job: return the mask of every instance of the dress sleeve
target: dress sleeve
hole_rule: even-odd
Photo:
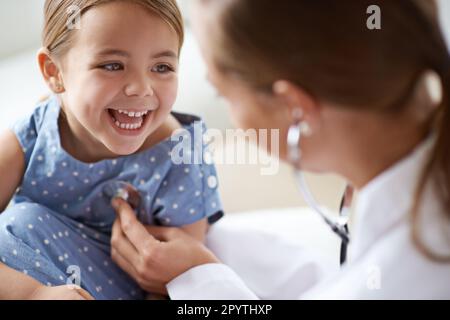
[[[14,123],[10,128],[14,133],[20,144],[24,153],[26,166],[28,164],[30,159],[39,134],[39,130],[42,122],[43,116],[44,108],[38,106],[32,114],[28,115]]]
[[[156,194],[154,209],[154,218],[156,222],[163,225],[180,226],[190,224],[203,219],[207,218],[210,223],[214,223],[223,216],[223,210],[221,200],[218,191],[218,184],[216,171],[213,165],[176,165],[170,171],[166,177],[163,184]]]
[[[179,226],[190,224],[206,218],[210,224],[219,220],[224,214],[218,188],[219,184],[215,167],[211,159],[210,151],[207,145],[202,143],[201,154],[203,160],[196,163],[186,164],[182,163],[178,164],[173,163],[172,166],[165,176],[164,182],[156,194],[153,209],[153,216],[156,222],[162,225]]]

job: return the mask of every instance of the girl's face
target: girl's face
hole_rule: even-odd
[[[61,97],[68,123],[76,136],[99,153],[113,156],[131,154],[139,150],[152,133],[160,127],[167,118],[176,98],[178,82],[177,77],[179,42],[176,32],[158,16],[140,5],[127,2],[117,1],[90,9],[81,17],[81,29],[73,31],[75,35],[70,49],[61,61],[61,75],[65,90]]]

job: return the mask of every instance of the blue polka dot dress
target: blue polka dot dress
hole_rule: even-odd
[[[218,185],[215,168],[209,161],[203,161],[208,153],[203,137],[205,127],[201,119],[191,115],[172,113],[183,126],[179,134],[163,141],[149,149],[135,154],[88,164],[77,160],[67,153],[61,146],[58,125],[60,107],[57,97],[53,96],[38,105],[33,114],[15,124],[13,129],[23,149],[26,165],[25,173],[22,182],[13,199],[13,203],[0,216],[0,259],[4,264],[21,271],[50,286],[71,283],[78,283],[98,299],[142,299],[145,293],[110,259],[110,244],[111,228],[116,216],[105,190],[120,182],[131,183],[139,192],[141,200],[136,211],[140,220],[146,224],[180,226],[193,223],[205,218],[211,223],[219,219],[223,214],[221,202],[217,190]],[[186,136],[190,142],[190,149],[183,148],[183,157],[196,154],[198,159],[191,158],[190,164],[176,163],[171,156]]]

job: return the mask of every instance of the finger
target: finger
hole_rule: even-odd
[[[150,292],[166,294],[167,290],[164,283],[158,283],[139,276],[137,271],[132,264],[129,263],[119,252],[115,251],[113,259],[120,268],[121,268],[136,281],[143,290]]]
[[[117,239],[112,246],[115,250],[118,253],[129,263],[132,265],[137,266],[139,262],[140,256],[140,255],[135,246],[130,242],[128,238],[124,236],[121,229],[119,224],[117,224],[116,228],[116,230],[112,231],[118,233],[114,236],[119,238],[117,238]]]
[[[120,219],[121,218],[117,217],[114,222],[112,228],[112,234],[111,238],[112,240],[113,236],[120,240],[120,239],[124,237],[120,226]]]
[[[150,291],[158,289],[158,293],[161,290],[161,286],[156,286],[152,285],[152,282],[144,278],[140,277],[137,271],[132,264],[131,264],[119,253],[114,251],[114,255],[113,259],[118,266],[128,274],[131,278],[135,280],[138,285],[145,291]]]
[[[121,218],[117,217],[113,224],[111,234],[111,247],[116,247],[118,243],[128,240],[127,238],[122,231],[122,229],[120,219]]]
[[[113,261],[123,270],[129,275],[136,281],[137,281],[139,277],[137,271],[132,264],[129,263],[117,250],[113,249],[111,249],[111,256]]]
[[[161,293],[165,293],[166,288],[163,284],[159,285],[154,284],[153,282],[145,278],[139,276],[137,271],[136,270],[124,257],[119,254],[121,253],[116,253],[115,258],[116,263],[129,275],[137,282],[141,289],[145,290],[144,291]]]
[[[77,285],[71,284],[69,285],[65,285],[66,288],[72,290],[74,294],[80,297],[84,300],[94,300],[94,299],[87,291],[83,289],[79,286]]]
[[[91,295],[85,290],[81,288],[78,288],[77,291],[80,295],[81,296],[86,300],[95,300],[93,296]]]
[[[142,253],[153,243],[160,243],[153,236],[148,233],[144,225],[138,221],[136,217],[132,208],[125,201],[121,199],[115,198],[112,202],[113,207],[115,208],[120,218],[120,222],[121,230],[130,241],[136,248],[140,252],[138,253]]]
[[[147,225],[149,226],[145,226],[146,231],[158,240],[163,241],[169,241],[180,236],[179,229],[177,228],[169,227],[153,226]]]

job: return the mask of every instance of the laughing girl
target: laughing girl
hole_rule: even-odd
[[[45,22],[43,36],[43,47],[38,54],[39,68],[53,95],[38,105],[33,114],[18,123],[0,138],[3,153],[0,157],[1,185],[0,210],[4,210],[12,198],[13,202],[0,216],[0,256],[3,263],[34,278],[44,285],[53,286],[68,283],[78,283],[96,298],[117,299],[138,299],[144,297],[144,293],[134,281],[110,259],[111,227],[116,217],[106,190],[114,189],[118,183],[131,185],[140,193],[140,200],[136,210],[141,220],[147,224],[179,226],[196,237],[203,239],[209,222],[215,221],[222,213],[214,167],[207,164],[176,165],[171,159],[171,151],[177,141],[170,136],[175,132],[193,133],[195,125],[204,126],[198,117],[170,112],[177,95],[178,59],[183,40],[183,28],[182,19],[175,0],[160,1],[152,0],[47,0],[45,4]],[[78,13],[79,21],[68,21],[74,8]],[[194,146],[202,145],[202,137],[195,137]]]

